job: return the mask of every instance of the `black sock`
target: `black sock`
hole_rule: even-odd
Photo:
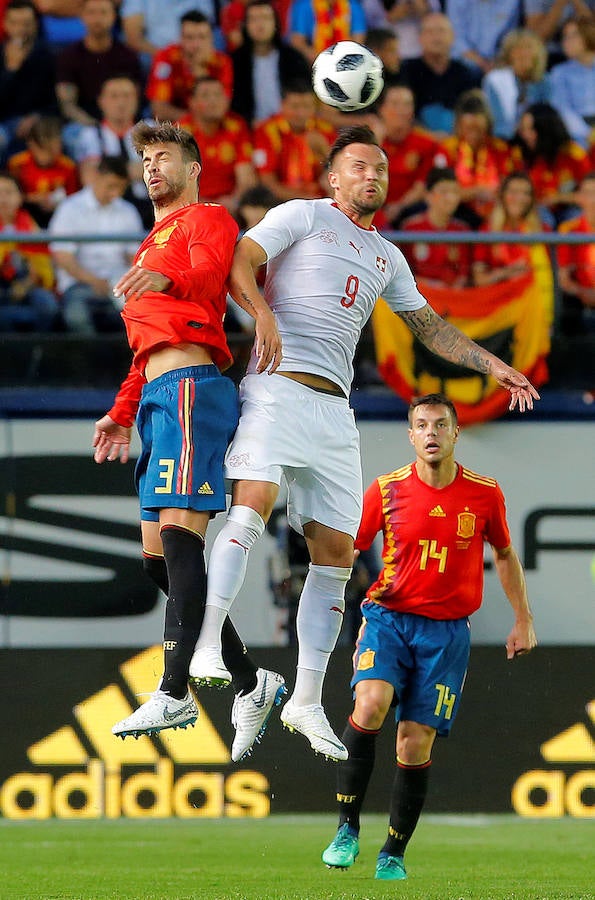
[[[234,692],[241,695],[248,693],[256,687],[257,679],[256,673],[257,669],[246,648],[229,617],[226,617],[222,630],[222,655],[225,666],[231,674]]]
[[[145,572],[155,583],[162,592],[167,596],[169,592],[169,583],[167,575],[167,567],[163,556],[149,555],[143,550],[143,568]]]
[[[232,675],[233,688],[236,694],[247,694],[256,686],[256,674],[257,668],[229,618],[226,617],[222,631],[222,652],[224,663]],[[143,567],[146,573],[157,585],[164,594],[169,595],[169,584],[165,560],[163,556],[144,555],[143,560]]]
[[[431,760],[419,766],[408,766],[398,762],[391,795],[388,837],[381,851],[394,856],[403,856],[407,845],[415,829],[425,802],[430,772]]]
[[[360,824],[360,813],[374,765],[376,740],[379,730],[365,730],[355,725],[350,716],[341,739],[349,752],[349,759],[337,763],[337,800],[339,804],[339,827],[346,823],[359,834]]]
[[[204,542],[200,535],[177,526],[165,525],[161,530],[169,587],[165,616],[164,643],[164,674],[161,689],[179,700],[186,696],[188,689],[188,670],[203,620],[206,595],[206,569],[204,555]]]

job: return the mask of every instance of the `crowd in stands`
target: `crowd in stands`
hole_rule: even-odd
[[[254,223],[272,206],[288,199],[326,197],[325,159],[339,127],[356,122],[369,123],[387,152],[390,168],[389,199],[375,222],[380,229],[414,232],[505,232],[528,234],[552,230],[589,235],[595,230],[595,0],[273,0],[8,0],[0,0],[0,230],[15,239],[0,244],[0,331],[69,331],[85,334],[123,330],[111,287],[130,263],[138,242],[56,241],[62,235],[140,234],[152,226],[152,212],[130,135],[137,120],[172,119],[193,133],[202,152],[201,200],[223,203],[245,228]],[[549,249],[542,244],[464,244],[453,239],[441,244],[414,242],[402,246],[417,277],[450,288],[490,285],[534,270],[553,291]],[[344,38],[368,44],[383,60],[386,88],[375,106],[356,114],[342,114],[317,102],[310,81],[311,62],[322,49]],[[559,247],[559,283],[564,295],[561,328],[571,335],[595,329],[595,242]],[[49,243],[27,243],[27,235],[47,229]],[[233,326],[246,327],[239,313]]]

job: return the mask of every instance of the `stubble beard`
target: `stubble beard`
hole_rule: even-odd
[[[155,209],[160,209],[170,205],[180,197],[185,187],[185,182],[181,180],[173,182],[169,180],[164,179],[161,184],[157,186],[157,196],[153,196],[149,190],[149,197]]]

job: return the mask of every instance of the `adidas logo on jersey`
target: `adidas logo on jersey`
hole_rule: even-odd
[[[208,482],[204,482],[198,490],[197,493],[203,495],[213,495],[214,492]]]
[[[268,815],[270,806],[268,781],[260,772],[243,770],[229,773],[224,770],[230,762],[229,751],[202,706],[196,728],[191,731],[165,730],[157,736],[142,736],[134,741],[118,741],[110,731],[114,722],[131,714],[133,708],[128,698],[152,690],[162,665],[162,648],[158,645],[140,653],[120,666],[120,677],[74,707],[72,720],[27,748],[27,757],[37,771],[13,774],[0,787],[0,815],[9,819],[86,818],[149,818],[174,816],[211,818],[244,816],[263,817]]]
[[[429,516],[432,517],[446,517],[446,515],[441,506],[438,504],[429,512]]]
[[[570,774],[560,769],[542,769],[524,772],[513,785],[511,798],[514,809],[520,815],[535,817],[560,817],[567,813],[573,816],[584,818],[593,816],[593,805],[589,803],[589,795],[595,788],[595,741],[592,734],[595,723],[595,699],[588,703],[586,707],[589,723],[578,722],[541,744],[540,753],[546,763],[571,765]],[[545,795],[545,803],[539,800]],[[583,767],[576,770],[577,765]]]

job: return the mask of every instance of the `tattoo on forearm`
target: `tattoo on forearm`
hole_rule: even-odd
[[[486,374],[491,371],[490,354],[452,325],[441,318],[428,304],[418,310],[402,312],[399,315],[418,339],[429,349],[437,355],[455,364]]]
[[[249,296],[244,292],[246,291],[241,291],[240,295],[242,300],[250,310],[255,310],[254,304],[253,303]]]

